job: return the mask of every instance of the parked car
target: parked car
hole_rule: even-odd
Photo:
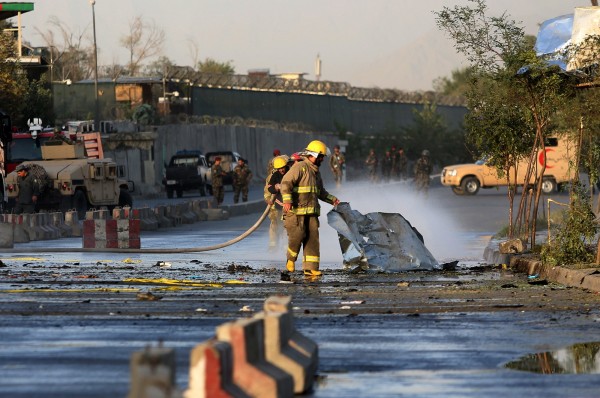
[[[453,165],[444,167],[441,174],[441,183],[452,188],[453,192],[458,195],[474,195],[482,188],[489,188],[507,185],[506,177],[498,175],[496,168],[488,165],[485,159],[472,164]],[[548,194],[556,191],[558,187],[572,180],[573,175],[570,163],[574,157],[574,144],[564,137],[553,137],[546,140],[545,151],[537,151],[538,168],[546,164],[542,180],[542,192]],[[520,186],[524,185],[526,172],[528,164],[526,159],[519,163],[516,178],[516,184]]]
[[[175,192],[178,198],[183,196],[183,191],[193,190],[197,190],[201,196],[206,196],[207,187],[211,191],[207,186],[207,182],[210,177],[210,169],[206,158],[199,150],[183,150],[177,152],[172,156],[168,165],[166,165],[166,172],[163,181],[168,198],[172,198]]]
[[[237,164],[239,159],[243,158],[239,153],[230,151],[215,151],[213,152],[207,152],[206,157],[208,161],[209,166],[212,166],[216,157],[221,157],[221,165],[223,169],[227,174],[223,179],[223,185],[233,185],[233,170]],[[209,179],[208,183],[211,188],[212,193],[212,185]]]

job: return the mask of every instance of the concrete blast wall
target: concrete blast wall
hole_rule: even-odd
[[[322,140],[332,149],[337,142],[337,136],[332,134],[281,130],[275,128],[232,125],[183,124],[158,126],[155,133],[154,146],[136,145],[131,137],[120,145],[114,145],[114,150],[105,150],[105,155],[114,159],[125,173],[124,177],[134,182],[135,192],[143,194],[159,192],[162,190],[162,179],[165,169],[164,165],[169,162],[171,156],[179,150],[199,150],[205,153],[213,151],[235,151],[248,160],[248,164],[253,172],[255,183],[262,183],[266,176],[266,168],[275,148],[280,149],[281,153],[289,155],[295,152],[303,150],[310,141],[316,139]],[[322,167],[322,173],[326,182],[333,179],[329,167]]]

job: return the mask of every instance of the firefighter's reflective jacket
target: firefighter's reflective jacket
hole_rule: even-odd
[[[284,176],[281,183],[281,190],[282,198],[284,203],[292,203],[292,212],[298,215],[320,215],[320,209],[319,199],[332,204],[338,199],[329,193],[324,189],[321,175],[317,166],[306,159],[294,164],[291,168]]]

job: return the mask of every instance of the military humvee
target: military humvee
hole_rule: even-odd
[[[104,205],[110,209],[116,206],[132,206],[132,198],[128,191],[127,181],[117,178],[117,164],[110,159],[94,158],[86,157],[85,145],[81,140],[69,143],[62,140],[51,140],[42,145],[42,161],[23,161],[24,165],[36,164],[42,167],[47,174],[48,184],[44,186],[37,204],[37,210],[55,210],[66,211],[72,209],[76,209],[81,220],[89,208],[99,208]],[[7,176],[6,181],[9,200],[9,209],[14,204],[18,194],[18,178],[17,173],[13,171]]]

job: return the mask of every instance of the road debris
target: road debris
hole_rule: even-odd
[[[344,265],[347,269],[356,270],[394,272],[414,270],[436,270],[441,268],[437,261],[425,246],[422,236],[404,217],[397,213],[385,213],[375,212],[364,215],[357,211],[352,209],[348,203],[342,203],[328,213],[328,224],[337,230],[344,261]]]
[[[142,301],[157,301],[163,298],[161,297],[163,296],[157,296],[150,292],[139,292],[141,293],[137,293],[136,298],[137,300]]]
[[[161,268],[169,268],[173,265],[169,262],[161,261],[157,261],[156,266],[160,267]]]

